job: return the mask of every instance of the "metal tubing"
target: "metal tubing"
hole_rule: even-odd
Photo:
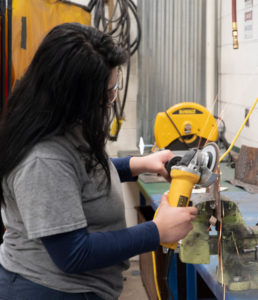
[[[237,22],[236,6],[236,0],[232,0],[232,22]]]

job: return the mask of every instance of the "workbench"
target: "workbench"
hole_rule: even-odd
[[[217,299],[234,300],[258,299],[258,290],[252,290],[237,292],[233,292],[226,289],[225,298],[224,297],[224,287],[216,280],[216,268],[218,264],[218,259],[217,255],[211,255],[210,260],[210,264],[204,265],[196,265],[186,264],[186,300],[196,300],[198,299],[196,282],[197,274],[198,273]],[[234,179],[234,169],[226,166],[226,163],[221,163],[221,186],[226,187],[226,191],[221,192],[237,203],[239,209],[245,221],[247,226],[258,224],[258,194],[251,194],[240,188],[234,186],[225,180]],[[162,194],[169,189],[169,183],[165,182],[156,182],[148,183],[144,182],[139,178],[138,183],[141,195],[141,206],[147,201],[152,207],[155,212],[160,202]],[[170,270],[170,276],[169,281],[171,289],[173,292],[174,300],[178,300],[178,292],[177,271],[176,264],[177,266],[178,255],[175,255]],[[193,193],[191,197],[195,197]]]

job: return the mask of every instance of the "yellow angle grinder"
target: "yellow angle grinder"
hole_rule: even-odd
[[[201,187],[207,187],[216,181],[218,175],[213,172],[216,170],[219,160],[219,149],[216,143],[208,143],[202,150],[194,148],[187,151],[183,157],[174,156],[166,165],[166,167],[169,172],[172,179],[168,195],[168,200],[170,205],[174,207],[184,207],[189,205],[189,202],[194,185]],[[172,249],[176,250],[178,242],[171,244],[163,244],[163,246]]]
[[[200,149],[194,148],[187,151],[183,157],[176,156],[166,163],[166,168],[172,179],[168,195],[168,201],[171,206],[176,207],[183,207],[188,206],[192,191],[194,186],[207,187],[216,181],[218,177],[218,175],[214,173],[219,162],[219,149],[216,143],[212,142]],[[162,244],[164,253],[166,253],[166,258],[165,262],[163,279],[167,290],[169,299],[174,299],[172,291],[169,284],[169,275],[172,258],[175,250],[177,248],[178,242],[166,244],[166,243]],[[154,276],[155,283],[158,299],[161,300],[161,297],[157,277],[155,252],[152,252]],[[155,215],[158,211],[157,209]]]

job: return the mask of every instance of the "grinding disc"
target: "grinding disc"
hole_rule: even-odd
[[[219,160],[219,149],[217,145],[217,144],[212,142],[208,144],[203,148],[202,153],[206,153],[207,154],[205,158],[205,163],[209,170],[213,172],[216,168],[218,164]]]

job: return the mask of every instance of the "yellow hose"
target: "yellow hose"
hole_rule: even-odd
[[[237,133],[230,146],[224,154],[220,157],[219,162],[221,162],[227,155],[229,153],[233,147],[242,130],[250,116],[256,105],[258,101],[258,97],[253,104],[245,119]]]
[[[156,260],[155,257],[155,251],[152,251],[152,255],[153,269],[154,280],[156,291],[158,298],[158,300],[162,300],[161,297],[158,283],[157,274]],[[155,212],[153,219],[155,219],[157,213],[159,209],[159,207],[158,207]]]
[[[157,276],[157,269],[156,264],[155,253],[156,252],[152,251],[152,257],[153,265],[154,279],[156,290],[158,298],[158,300],[162,300],[161,297],[158,283]]]

